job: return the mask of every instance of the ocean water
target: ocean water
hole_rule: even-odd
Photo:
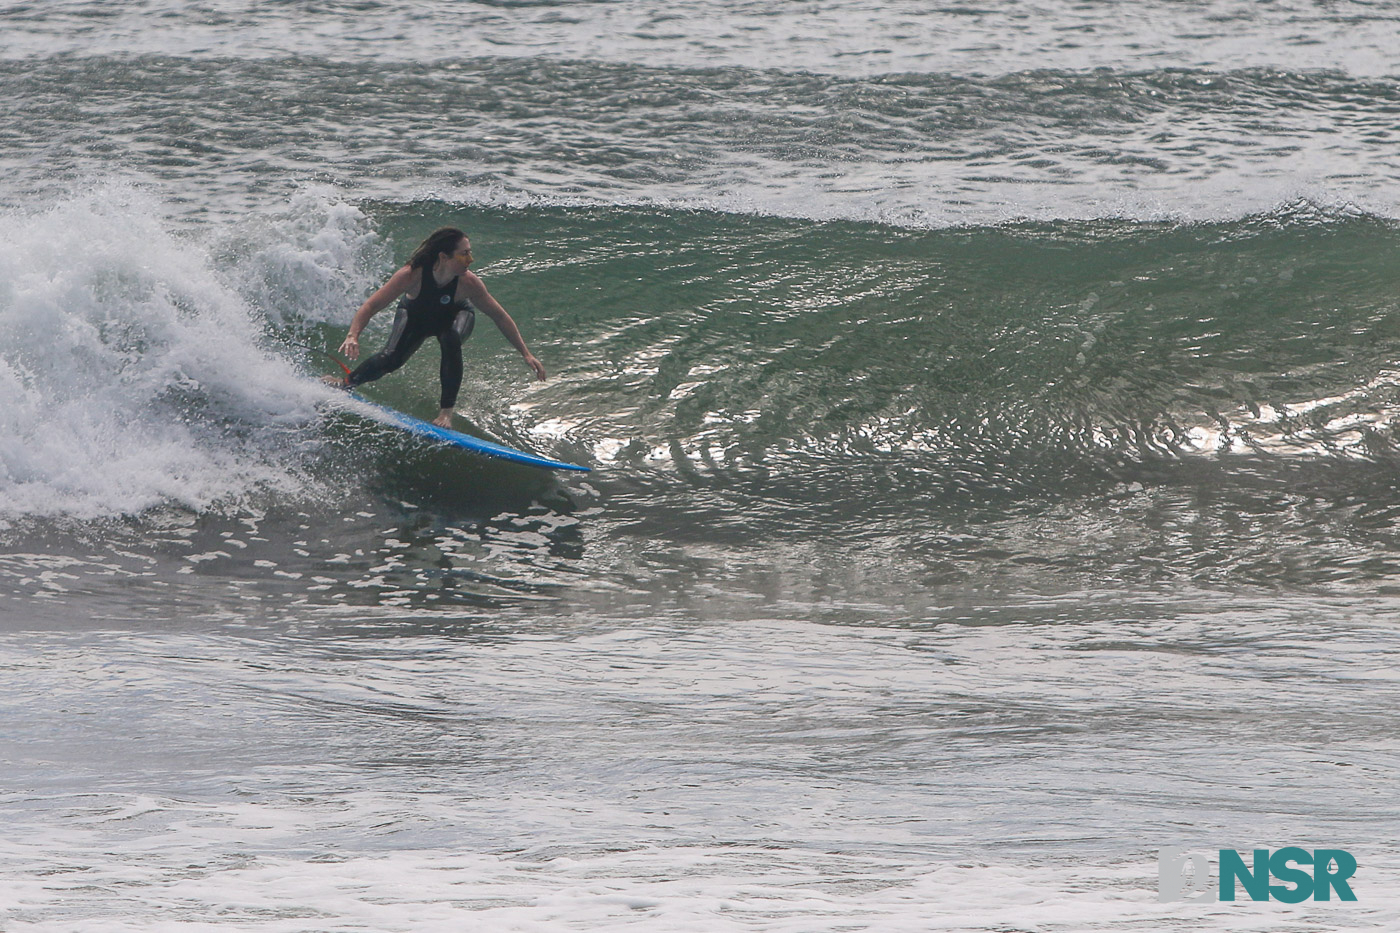
[[[11,931],[832,931],[1332,931],[1400,928],[1400,423],[1400,5],[1376,2],[756,2],[335,0],[311,3],[0,1],[0,900],[0,930]],[[433,228],[447,223],[470,232],[482,276],[551,373],[541,384],[486,320],[468,344],[459,422],[484,435],[593,468],[558,476],[442,450],[370,419],[318,382],[356,307]],[[1356,902],[1160,903],[1159,850],[1342,848],[1357,857]],[[435,408],[437,355],[431,346],[367,394],[418,416]]]

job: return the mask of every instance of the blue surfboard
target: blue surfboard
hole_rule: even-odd
[[[348,392],[350,396],[377,412],[380,420],[416,435],[446,443],[473,452],[519,464],[540,468],[584,472],[591,472],[589,467],[553,460],[450,429],[444,428],[376,403],[354,392]]]

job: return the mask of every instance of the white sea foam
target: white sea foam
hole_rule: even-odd
[[[295,429],[313,419],[320,388],[297,375],[286,361],[263,349],[265,330],[257,313],[228,285],[204,246],[172,233],[156,197],[130,185],[109,182],[39,212],[6,215],[7,238],[0,248],[0,479],[0,515],[93,517],[136,512],[165,503],[201,509],[263,487],[292,492],[304,482],[277,431]]]
[[[224,278],[269,321],[294,327],[312,321],[348,322],[351,312],[363,301],[365,282],[385,275],[391,266],[387,246],[362,210],[345,201],[337,190],[325,185],[311,185],[300,188],[288,202],[248,216],[211,248]]]
[[[16,790],[0,796],[0,875],[5,882],[0,921],[6,930],[511,931],[1001,931],[1392,930],[1400,920],[1400,898],[1387,882],[1400,866],[1380,805],[1393,743],[1384,711],[1393,687],[1387,606],[1291,603],[1268,618],[1225,600],[1174,615],[1175,593],[1159,621],[1125,622],[1108,606],[1101,622],[1048,622],[1056,603],[1009,608],[1026,623],[867,628],[782,621],[624,627],[556,620],[478,639],[464,633],[334,637],[331,616],[322,635],[266,638],[109,632],[91,638],[31,632],[1,639],[0,691],[14,752]],[[1157,848],[1180,843],[1244,848],[1264,842],[1345,846],[1359,860],[1355,903],[1159,903]],[[1320,723],[1336,747],[1297,749],[1292,737]],[[1259,698],[1280,682],[1290,686],[1261,717]],[[1312,631],[1300,624],[1325,606]]]
[[[1116,859],[1090,858],[1019,862],[994,857],[923,860],[850,855],[787,845],[640,845],[620,851],[481,853],[438,848],[358,853],[316,843],[316,838],[375,817],[386,831],[404,816],[381,809],[384,804],[411,805],[422,820],[437,809],[423,801],[355,799],[314,821],[306,811],[252,805],[211,807],[154,797],[100,796],[48,803],[66,816],[64,829],[45,827],[43,838],[22,819],[0,848],[11,897],[0,915],[14,931],[178,931],[234,929],[289,933],[327,929],[388,931],[666,931],[672,933],[871,931],[886,933],[1017,930],[1038,933],[1093,931],[1268,931],[1388,930],[1400,917],[1396,899],[1379,884],[1363,892],[1364,902],[1290,906],[1279,903],[1190,904],[1157,902],[1155,853],[1146,850]],[[1391,866],[1372,860],[1367,866],[1375,877]]]

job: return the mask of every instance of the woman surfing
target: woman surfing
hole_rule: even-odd
[[[478,276],[468,270],[473,260],[469,238],[457,228],[445,227],[435,231],[422,242],[404,266],[366,300],[356,312],[340,351],[351,360],[359,358],[359,336],[372,317],[401,297],[389,338],[384,348],[364,361],[338,384],[348,389],[377,379],[401,367],[428,337],[437,337],[441,352],[439,413],[431,423],[449,429],[462,378],[462,344],[474,327],[476,309],[489,316],[509,342],[520,352],[539,380],[546,380],[545,367],[532,355],[512,318],[490,294]]]

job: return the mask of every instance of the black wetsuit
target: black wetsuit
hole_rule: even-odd
[[[400,302],[388,342],[382,350],[364,361],[348,377],[348,385],[352,387],[375,380],[401,367],[430,335],[437,338],[441,351],[441,386],[440,409],[447,409],[455,406],[462,379],[462,344],[474,328],[475,314],[469,303],[456,301],[457,276],[441,286],[435,281],[431,267],[423,267],[419,294],[411,299],[405,297]]]

